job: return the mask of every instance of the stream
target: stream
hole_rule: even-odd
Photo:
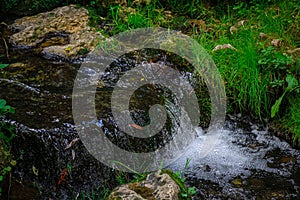
[[[117,175],[121,173],[106,166],[98,161],[87,151],[76,132],[72,116],[72,88],[80,63],[69,63],[45,59],[29,50],[23,50],[10,48],[10,66],[0,71],[0,99],[4,99],[17,110],[13,116],[7,116],[4,120],[15,125],[16,129],[16,136],[12,145],[12,152],[17,159],[17,164],[12,175],[12,185],[3,185],[4,191],[10,190],[10,199],[85,199],[93,199],[91,194],[98,195],[118,185]],[[187,185],[196,188],[195,199],[300,199],[300,151],[292,148],[288,143],[274,136],[268,127],[253,122],[246,116],[237,115],[233,116],[228,115],[223,129],[218,130],[220,134],[219,143],[203,158],[199,153],[207,136],[205,122],[195,130],[195,139],[186,152],[168,167],[176,171],[184,171]],[[97,115],[102,124],[102,128],[110,140],[126,149],[136,151],[150,151],[160,147],[172,139],[172,135],[178,127],[176,123],[176,105],[174,108],[174,99],[171,93],[158,86],[146,85],[136,91],[130,101],[131,116],[138,125],[143,126],[149,122],[148,109],[155,104],[163,104],[167,106],[168,115],[167,122],[160,134],[148,140],[137,139],[130,137],[119,131],[110,111],[110,98],[114,85],[124,72],[143,62],[163,62],[170,66],[179,70],[184,77],[191,81],[191,73],[183,70],[187,66],[180,66],[166,57],[166,53],[143,51],[126,55],[114,61],[104,75],[95,95],[97,102],[102,102],[96,105]],[[64,179],[60,180],[62,172],[66,169],[70,170]],[[191,163],[184,167],[188,158]],[[202,117],[210,115],[203,113]],[[0,61],[5,62],[4,58]]]

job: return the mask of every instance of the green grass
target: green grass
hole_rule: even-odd
[[[285,54],[287,48],[294,49],[299,42],[292,31],[290,34],[290,26],[299,28],[299,8],[296,1],[290,2],[285,1],[275,4],[255,4],[251,7],[247,7],[244,3],[238,4],[226,14],[219,15],[219,23],[215,24],[214,29],[210,32],[194,36],[212,55],[224,79],[226,86],[226,90],[229,103],[229,108],[228,112],[240,112],[246,114],[251,115],[260,119],[265,118],[269,119],[270,115],[271,107],[287,85],[284,78],[289,74],[299,72],[299,65],[296,64],[298,58]],[[210,51],[218,44],[230,44],[238,50],[236,51],[230,49],[214,52]],[[238,29],[234,34],[230,34],[229,27],[235,25],[242,19],[248,20],[243,26],[237,27]],[[280,39],[282,43],[280,47],[275,47],[271,46],[271,39]],[[268,38],[264,39],[259,38],[259,32],[265,33]],[[290,17],[289,12],[296,14]]]
[[[228,43],[233,45],[237,50],[229,59],[229,63],[227,64],[223,62],[228,59],[226,54],[221,57],[216,58],[221,72],[226,82],[226,87],[229,98],[234,107],[238,107],[240,112],[248,113],[252,113],[257,116],[261,117],[262,109],[266,107],[266,84],[263,79],[260,78],[259,68],[257,64],[257,50],[253,36],[253,32],[250,30],[245,30],[232,40]]]
[[[300,45],[299,29],[300,27],[300,5],[297,0],[287,1],[252,1],[248,4],[242,1],[231,4],[218,1],[210,1],[212,7],[205,2],[198,0],[194,2],[182,0],[173,0],[163,1],[155,0],[150,3],[134,3],[129,0],[127,6],[114,5],[110,7],[106,20],[110,28],[108,31],[110,36],[126,30],[145,27],[163,27],[173,29],[178,29],[194,38],[205,48],[212,57],[216,64],[224,80],[228,102],[227,113],[240,113],[260,119],[275,120],[280,120],[289,109],[291,108],[281,108],[277,115],[276,119],[271,119],[271,108],[279,97],[283,94],[287,85],[285,80],[287,75],[293,75],[296,79],[300,80],[299,57],[292,56],[287,54],[288,49],[294,49]],[[214,47],[221,44],[230,44],[237,50],[226,49],[213,52]],[[190,19],[200,19],[205,21],[205,28],[189,24]],[[280,46],[272,46],[271,41],[274,39],[280,39]],[[299,127],[293,124],[294,128],[288,129],[297,135]],[[230,29],[234,25],[237,29],[232,35]],[[260,38],[260,33],[266,34],[267,38]],[[241,20],[246,20],[243,25],[237,26]],[[295,105],[289,104],[290,107]]]
[[[128,0],[128,7],[123,7],[119,5],[110,6],[108,16],[112,23],[113,28],[110,34],[113,34],[136,28],[149,27],[159,26],[164,20],[164,16],[162,15],[163,9],[158,0],[154,0],[149,3],[146,2],[146,5],[142,5],[139,3],[134,3]]]
[[[83,192],[82,191],[81,195],[76,196],[78,197],[74,197],[74,199],[85,200],[104,200],[108,198],[106,197],[108,197],[110,193],[109,189],[105,188],[103,189],[102,190],[98,189],[87,194]]]
[[[196,38],[202,46],[209,50],[225,82],[227,96],[230,106],[229,105],[230,112],[241,112],[247,114],[251,113],[253,116],[262,117],[262,113],[267,114],[269,105],[267,94],[268,79],[261,77],[260,68],[258,64],[258,47],[256,46],[255,33],[248,26],[234,36],[227,34],[222,28],[218,29],[220,34],[218,40],[212,40],[210,35],[202,35]],[[210,51],[218,44],[230,44],[237,49],[235,50],[229,49],[221,50],[214,52]]]
[[[280,121],[284,129],[289,131],[293,133],[294,135],[293,140],[294,144],[300,144],[300,95],[296,96],[298,97],[289,98],[289,103],[290,105],[285,115]]]

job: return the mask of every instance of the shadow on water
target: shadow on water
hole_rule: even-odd
[[[12,151],[16,157],[18,163],[12,175],[13,180],[10,189],[10,199],[23,199],[25,194],[32,196],[27,199],[38,197],[42,199],[73,199],[91,193],[95,190],[104,192],[106,188],[111,189],[117,185],[117,171],[105,166],[90,155],[78,138],[72,119],[72,94],[73,82],[80,64],[50,61],[42,58],[29,50],[10,50],[11,57],[10,66],[0,71],[0,98],[6,99],[9,104],[16,108],[16,114],[7,118],[16,126],[16,137],[13,142]],[[170,166],[173,170],[181,170],[187,158],[193,158],[186,172],[187,184],[197,187],[196,198],[215,199],[298,199],[300,172],[299,167],[300,155],[299,151],[293,149],[286,143],[271,135],[265,128],[247,121],[244,127],[238,127],[244,122],[240,116],[233,119],[227,120],[226,126],[222,132],[220,142],[208,156],[202,159],[197,159],[197,150],[201,148],[201,142],[205,137],[204,131],[198,130],[198,136],[195,143],[183,156]],[[185,72],[191,66],[177,62],[176,66],[168,59],[173,55],[168,55],[164,52],[156,52],[149,54],[145,51],[129,54],[115,61],[106,72],[96,92],[96,101],[101,103],[96,105],[98,119],[103,123],[103,127],[111,141],[125,149],[137,151],[151,151],[163,145],[172,138],[172,133],[176,132],[176,107],[169,106],[169,111],[175,115],[168,115],[167,121],[171,123],[164,126],[163,132],[149,140],[136,140],[119,131],[110,111],[110,97],[114,86],[119,77],[126,71],[143,62],[162,62],[182,72],[182,76],[190,78],[192,72]],[[145,85],[135,92],[130,101],[131,115],[137,125],[142,126],[149,124],[148,110],[152,104],[163,104],[167,105],[174,100],[171,93],[159,86]],[[210,109],[206,102],[202,102],[201,97],[207,95],[207,90],[198,83],[191,83],[200,86],[196,87],[201,107],[201,119],[209,119]],[[208,122],[203,122],[202,127],[206,127]],[[64,179],[60,180],[64,172],[66,173]]]

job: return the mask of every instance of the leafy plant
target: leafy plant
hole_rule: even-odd
[[[294,145],[300,144],[300,93],[296,94],[291,97],[290,95],[288,99],[289,101],[289,106],[285,115],[281,120],[280,118],[280,123],[285,132],[287,130],[292,133],[293,133],[293,141]]]
[[[280,52],[276,51],[273,46],[269,46],[261,51],[261,56],[259,60],[258,59],[258,63],[261,67],[263,71],[268,71],[266,70],[273,71],[284,70],[286,70],[290,64],[291,65],[294,61],[292,56],[289,56]]]
[[[14,135],[13,131],[14,127],[11,125],[7,125],[7,123],[3,121],[0,121],[0,182],[2,182],[4,178],[5,175],[11,172],[13,166],[17,165],[15,160],[13,160],[11,153],[10,155],[10,150],[11,140],[13,139]],[[0,99],[0,118],[5,114],[9,113],[13,114],[14,113],[14,109],[6,104],[6,100]],[[0,196],[1,198],[2,189],[0,186]]]
[[[289,74],[286,78],[286,83],[287,81],[288,85],[285,89],[283,94],[278,98],[273,106],[272,105],[271,112],[271,118],[275,117],[276,113],[278,112],[283,98],[287,93],[291,93],[293,91],[297,91],[295,92],[300,93],[300,85],[295,77]]]
[[[11,9],[17,5],[18,1],[19,0],[5,0],[1,3],[4,5],[2,5],[4,8],[9,10],[10,9]]]
[[[79,192],[77,195],[74,199],[89,200],[100,200],[107,199],[108,195],[109,197],[110,192],[108,188],[106,187],[102,188],[100,187],[95,189],[91,192],[87,194],[83,192],[81,194],[79,199]]]
[[[10,64],[0,64],[0,69],[2,69],[8,66]]]
[[[4,176],[12,171],[12,167],[16,165],[16,161],[14,160],[13,159],[11,154],[10,153],[11,141],[15,135],[14,132],[14,128],[15,127],[1,119],[3,116],[7,114],[13,114],[15,113],[15,109],[7,104],[6,100],[2,99],[0,99],[0,182],[4,181]],[[0,64],[0,69],[2,69],[8,66],[8,64]],[[0,196],[1,198],[2,189],[0,186]]]
[[[186,187],[186,179],[184,176],[185,171],[186,171],[189,164],[191,160],[192,159],[187,159],[184,167],[183,170],[175,172],[175,173],[172,171],[168,169],[162,170],[163,173],[165,173],[169,174],[172,178],[177,184],[180,188],[181,190],[180,194],[179,199],[186,200],[190,200],[192,195],[195,195],[196,193],[196,188],[194,187]]]

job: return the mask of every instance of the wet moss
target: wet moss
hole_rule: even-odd
[[[151,189],[145,186],[142,186],[137,183],[133,183],[128,185],[129,188],[134,191],[140,195],[144,198],[148,200],[155,200],[155,198],[153,194],[154,191]]]

